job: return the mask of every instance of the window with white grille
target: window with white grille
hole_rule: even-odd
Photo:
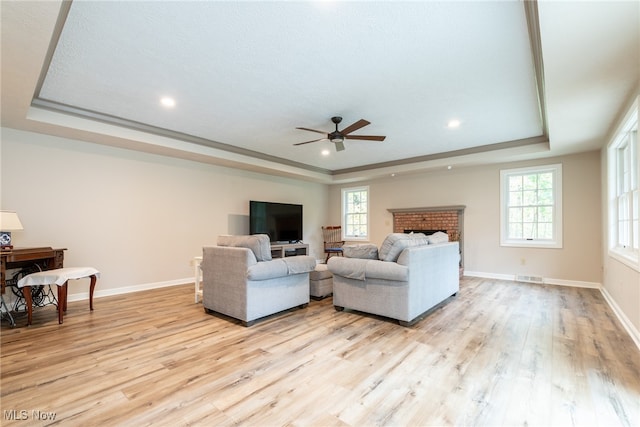
[[[609,190],[609,251],[613,255],[628,263],[636,269],[640,268],[639,261],[640,242],[639,219],[639,182],[640,154],[638,150],[638,111],[636,106],[631,110],[619,131],[608,148],[608,154],[609,166],[608,170]]]
[[[367,240],[369,233],[369,187],[363,187],[342,189],[342,221],[343,239],[348,240]]]
[[[562,164],[549,165],[505,170],[501,170],[501,246],[528,246],[558,248],[562,248]]]

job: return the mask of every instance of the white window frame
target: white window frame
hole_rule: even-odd
[[[562,205],[562,164],[554,164],[550,165],[545,165],[521,168],[500,170],[500,246],[515,247],[556,248],[563,248]],[[553,182],[552,186],[553,196],[553,200],[551,205],[553,209],[552,220],[552,238],[546,239],[513,238],[509,236],[509,178],[515,176],[522,176],[543,173],[551,172],[553,175]]]
[[[638,100],[633,105],[609,144],[607,148],[608,168],[607,172],[609,208],[608,223],[608,251],[610,256],[640,272],[640,244],[638,235],[640,202],[639,188],[640,184],[640,150],[638,138]]]
[[[369,226],[370,222],[369,220],[370,192],[368,186],[359,186],[361,187],[343,188],[342,191],[342,236],[343,240],[356,241],[367,241],[369,238]],[[349,194],[357,192],[365,192],[367,193],[365,208],[365,212],[357,213],[364,216],[366,223],[364,234],[358,234],[350,233],[350,224],[349,217],[356,213],[349,212],[348,199]]]

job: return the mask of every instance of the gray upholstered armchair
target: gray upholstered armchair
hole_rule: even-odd
[[[296,256],[272,259],[269,237],[265,235],[252,235],[250,236],[219,236],[217,246],[203,247],[203,260],[201,265],[203,273],[203,304],[206,312],[215,312],[238,319],[246,326],[251,326],[257,319],[298,306],[305,307],[309,302],[309,272],[315,268],[317,262],[310,256]]]

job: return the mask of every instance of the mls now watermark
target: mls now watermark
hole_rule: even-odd
[[[36,410],[17,410],[4,410],[3,415],[4,419],[8,421],[36,420],[41,421],[54,421],[57,415],[55,412],[51,412]]]

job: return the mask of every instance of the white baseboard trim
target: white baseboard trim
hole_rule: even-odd
[[[463,275],[464,276],[483,278],[501,280],[514,281],[515,275],[502,274],[492,273],[479,272],[464,270]]]
[[[602,284],[594,282],[576,281],[560,279],[547,278],[543,278],[544,285],[545,284],[558,285],[563,286],[578,287],[585,288],[600,289]]]
[[[173,286],[183,285],[195,282],[192,276],[191,278],[178,279],[169,281],[149,283],[145,284],[128,286],[102,290],[99,289],[99,280],[94,294],[94,298],[99,298],[101,297],[118,295],[148,290]],[[69,294],[68,299],[69,302],[89,299],[89,291],[84,292]]]
[[[542,278],[542,284],[587,288],[600,289],[602,284],[594,282],[578,281],[550,278]],[[518,281],[515,274],[508,274],[490,273],[470,271],[464,270],[464,276],[511,281]]]
[[[633,324],[623,312],[615,301],[603,286],[600,290],[604,298],[614,312],[625,329],[631,337],[634,342],[640,351],[640,331],[637,330]]]

